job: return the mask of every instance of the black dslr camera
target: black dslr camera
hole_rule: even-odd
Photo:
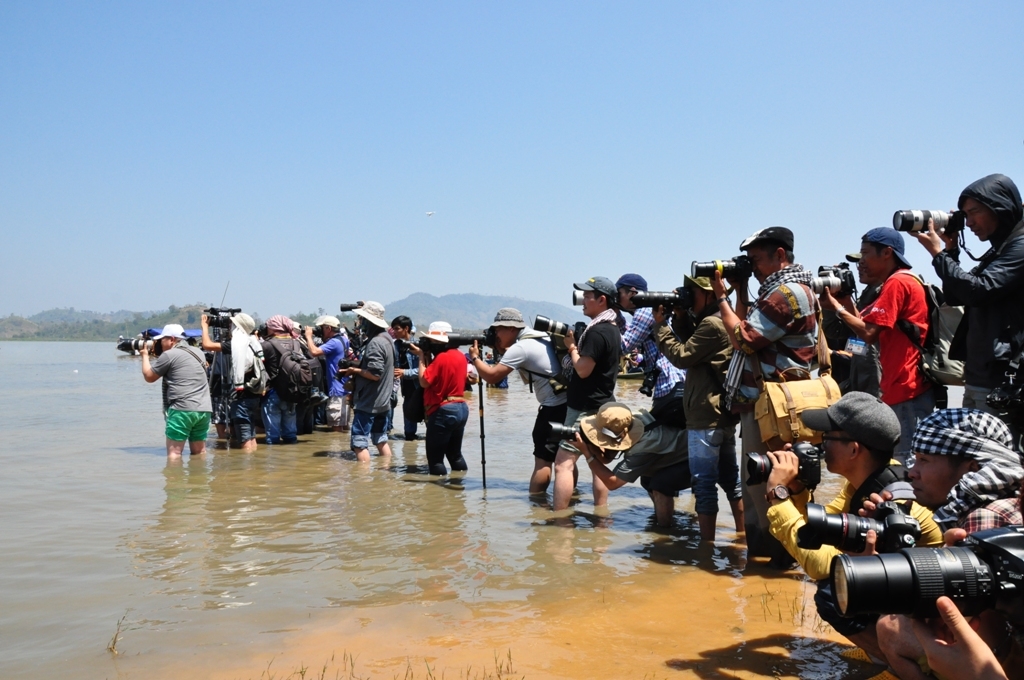
[[[364,301],[358,301],[354,303],[341,303],[339,306],[339,310],[344,313],[353,311],[360,308],[364,306]]]
[[[467,345],[471,345],[475,342],[482,346],[494,347],[496,343],[496,334],[493,326],[483,330],[466,332],[454,332],[448,333],[448,348],[452,348]]]
[[[821,266],[818,270],[818,276],[810,281],[809,286],[815,293],[821,295],[826,288],[836,297],[844,297],[856,294],[856,281],[848,263],[842,263],[832,266]]]
[[[550,429],[548,440],[549,443],[557,443],[564,440],[570,440],[575,439],[575,435],[579,432],[578,426],[567,426],[561,423],[553,421],[549,421]]]
[[[866,548],[867,532],[873,529],[876,533],[876,551],[883,553],[892,553],[904,548],[914,548],[921,535],[921,528],[916,518],[912,517],[902,505],[892,501],[885,501],[878,505],[874,518],[861,517],[852,513],[827,514],[823,505],[811,503],[807,505],[807,523],[797,531],[797,543],[799,548],[816,550],[827,544],[848,552],[863,552]]]
[[[728,260],[717,260],[706,262],[693,261],[691,265],[691,278],[705,277],[713,280],[715,271],[721,272],[722,278],[740,280],[748,279],[753,273],[751,259],[746,255],[740,255]]]
[[[806,488],[815,488],[821,482],[821,462],[823,455],[822,447],[803,442],[798,442],[793,445],[792,451],[799,458],[799,466],[797,478]],[[773,468],[772,460],[766,455],[750,451],[747,455],[747,468],[748,478],[745,483],[749,486],[766,483]]]
[[[646,308],[664,307],[670,310],[674,307],[678,307],[682,309],[691,309],[694,304],[694,292],[689,286],[681,286],[672,291],[666,292],[658,292],[654,291],[648,292],[640,291],[633,295],[631,302],[637,308]]]
[[[134,352],[140,352],[145,346],[158,357],[162,352],[162,344],[153,340],[149,337],[148,333],[143,333],[142,337],[132,338],[126,338],[119,336],[116,346],[117,350],[130,354]]]
[[[224,308],[212,307],[204,310],[208,317],[207,323],[210,328],[231,329],[231,316],[242,311],[240,308]]]
[[[893,553],[860,557],[840,555],[833,559],[830,572],[833,597],[839,611],[845,618],[870,613],[907,615],[926,618],[938,616],[934,601],[940,596],[950,597],[964,616],[972,616],[993,608],[1006,613],[1013,626],[1020,626],[1024,619],[1024,527],[1014,526],[981,531],[970,535],[957,547],[903,549]]]

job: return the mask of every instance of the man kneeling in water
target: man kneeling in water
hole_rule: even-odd
[[[624,404],[612,402],[602,405],[596,414],[582,419],[574,441],[594,475],[612,491],[638,479],[650,495],[654,504],[656,521],[659,526],[671,525],[674,508],[674,500],[680,491],[690,486],[686,430],[675,427],[658,424],[648,412],[641,410],[634,412]],[[608,466],[621,452],[623,459],[611,470]]]

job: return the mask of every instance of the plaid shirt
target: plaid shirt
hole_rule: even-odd
[[[645,365],[649,357],[657,357],[656,365],[659,370],[652,397],[657,398],[667,395],[677,383],[685,381],[686,372],[673,366],[659,350],[653,338],[653,332],[655,325],[652,309],[646,308],[639,308],[633,312],[632,318],[621,338],[621,344],[623,352],[629,352],[639,346],[644,357]]]
[[[958,526],[970,534],[985,530],[1008,526],[1020,525],[1024,523],[1017,498],[1007,498],[994,501],[973,510],[958,522]]]

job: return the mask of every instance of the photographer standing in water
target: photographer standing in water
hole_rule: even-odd
[[[684,281],[691,294],[692,306],[688,309],[674,309],[672,329],[666,323],[666,310],[660,306],[653,309],[653,335],[663,356],[675,366],[687,371],[683,400],[690,473],[701,540],[714,541],[718,508],[718,487],[722,488],[730,504],[737,532],[744,532],[743,504],[736,450],[735,432],[738,418],[723,406],[726,374],[733,350],[708,277],[687,277]]]
[[[348,430],[348,412],[347,395],[342,382],[337,376],[339,362],[345,358],[349,348],[348,339],[340,333],[341,323],[337,317],[327,315],[316,318],[315,323],[324,342],[317,347],[313,339],[313,328],[308,325],[305,329],[306,344],[313,358],[323,356],[326,362],[326,376],[329,400],[326,405],[326,422],[336,432],[343,432]]]
[[[561,371],[550,335],[527,327],[520,311],[513,308],[501,308],[496,314],[491,326],[495,336],[495,353],[501,357],[496,365],[491,365],[481,359],[479,345],[475,341],[469,352],[471,361],[482,379],[492,385],[498,384],[515,370],[519,370],[523,381],[532,385],[539,407],[532,432],[533,452],[535,466],[530,481],[529,491],[531,495],[544,494],[549,485],[556,456],[557,444],[549,441],[551,422],[561,423],[566,420],[567,396],[564,389],[556,392],[552,381]]]
[[[353,312],[359,317],[355,330],[367,338],[361,352],[359,366],[344,368],[337,371],[337,377],[354,376],[353,408],[354,414],[351,429],[351,445],[358,461],[365,462],[370,461],[369,447],[371,440],[382,457],[391,457],[391,452],[387,432],[394,378],[395,352],[394,344],[386,330],[388,325],[384,317],[385,309],[379,302],[367,301]]]
[[[814,274],[794,262],[794,238],[791,230],[779,225],[758,231],[742,242],[739,249],[746,252],[746,267],[734,266],[735,275],[726,275],[737,291],[736,311],[731,307],[721,272],[715,272],[711,282],[721,316],[734,350],[725,381],[726,400],[733,413],[740,414],[741,435],[744,452],[767,452],[753,409],[764,383],[809,378],[812,363],[816,356],[818,302],[808,285]],[[773,567],[788,568],[793,561],[768,531],[764,485],[743,487],[746,537],[750,556],[771,556]],[[748,298],[747,283],[751,272],[760,284],[756,300],[752,304]]]
[[[443,461],[447,458],[453,472],[467,470],[468,466],[461,452],[461,445],[470,410],[464,398],[467,376],[467,360],[458,347],[450,346],[448,334],[452,332],[452,326],[446,322],[437,321],[430,324],[428,331],[423,337],[430,342],[429,353],[433,355],[429,360],[421,345],[411,345],[411,351],[418,356],[418,380],[424,391],[423,399],[426,416],[426,452],[430,475],[444,475],[448,472]]]
[[[182,326],[178,324],[167,324],[153,340],[162,349],[158,357],[150,363],[148,342],[141,347],[142,373],[147,383],[152,383],[163,377],[163,405],[166,423],[165,430],[167,455],[169,459],[180,459],[187,439],[191,455],[203,455],[206,450],[206,440],[209,432],[212,409],[205,359],[201,352],[187,344]]]
[[[232,327],[228,342],[212,341],[209,331],[209,317],[205,313],[201,316],[202,348],[206,351],[223,353],[229,360],[232,391],[228,406],[228,414],[232,444],[239,445],[245,453],[257,450],[255,434],[256,416],[260,408],[260,400],[267,381],[263,377],[263,348],[254,335],[255,322],[250,315],[240,312],[230,317]]]
[[[567,391],[567,409],[565,425],[574,428],[580,418],[597,411],[603,404],[614,400],[614,391],[620,366],[621,346],[621,332],[625,326],[624,320],[616,308],[617,291],[612,281],[605,277],[593,277],[582,283],[574,284],[575,289],[583,291],[583,314],[591,320],[577,342],[570,330],[565,337],[565,346],[573,369]],[[556,456],[553,508],[556,512],[567,508],[575,486],[576,462],[581,452],[567,440],[561,443]],[[607,504],[608,489],[596,475],[593,480],[594,504],[599,507]]]

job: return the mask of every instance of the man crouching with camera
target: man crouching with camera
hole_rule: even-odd
[[[881,544],[887,541],[882,525],[855,515],[872,493],[887,491],[902,505],[896,508],[894,524],[907,525],[912,517],[919,526],[918,546],[942,545],[942,535],[929,510],[914,501],[907,470],[892,459],[900,434],[900,422],[892,409],[873,396],[852,391],[827,409],[807,410],[800,416],[809,429],[823,432],[821,449],[827,470],[846,479],[841,493],[824,508],[826,515],[821,515],[821,506],[811,506],[814,521],[809,521],[810,490],[803,481],[814,481],[814,475],[802,474],[818,463],[805,452],[803,461],[792,450],[774,451],[767,454],[771,467],[767,482],[768,519],[770,533],[780,541],[810,577],[819,583],[815,601],[819,617],[876,659],[883,659],[875,631],[876,614],[844,619],[835,608],[828,579],[832,559],[844,549],[850,554],[873,554],[876,540]],[[838,523],[827,515],[854,513]],[[895,547],[910,547],[914,544],[911,538]],[[806,444],[797,444],[800,449],[811,448]],[[892,530],[894,537],[902,536],[898,530]]]

